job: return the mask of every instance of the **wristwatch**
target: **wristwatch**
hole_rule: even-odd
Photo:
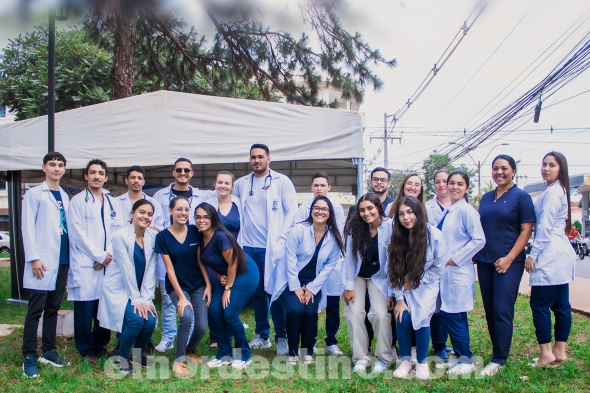
[[[225,288],[225,290],[227,290],[231,291],[232,287],[233,286],[226,285]]]

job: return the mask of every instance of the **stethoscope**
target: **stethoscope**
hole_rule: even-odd
[[[178,197],[172,192],[172,188],[175,183],[172,183],[169,187],[169,202],[170,202],[176,197]],[[191,195],[189,199],[188,198],[189,204],[189,206],[192,206],[193,196],[193,187],[189,185],[189,190],[191,191]]]
[[[103,195],[107,201],[109,205],[111,211],[110,215],[113,220],[116,216],[116,212],[113,208],[112,202],[110,200],[107,193],[104,193]],[[88,188],[86,188],[85,191],[86,192],[85,197],[86,204],[89,200],[88,195],[92,196],[92,201],[94,204],[96,200],[94,194],[91,193]]]
[[[270,188],[272,181],[272,177],[269,171],[269,174],[265,177],[264,182],[262,189],[263,190],[267,190]],[[252,196],[254,195],[253,186],[253,184],[254,174],[252,174],[251,178],[249,195]],[[266,185],[267,181],[267,179],[269,180],[268,185],[269,186]]]

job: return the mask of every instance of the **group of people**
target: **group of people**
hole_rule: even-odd
[[[129,191],[116,199],[103,187],[107,179],[107,164],[95,158],[88,163],[84,176],[88,187],[70,200],[59,184],[66,168],[66,157],[56,152],[45,155],[42,168],[47,180],[26,192],[23,202],[23,239],[26,261],[23,283],[31,291],[23,338],[23,373],[30,378],[39,376],[37,361],[59,367],[69,364],[56,350],[56,322],[65,288],[74,304],[74,333],[77,352],[91,363],[108,354],[106,348],[115,330],[117,342],[115,366],[124,373],[149,364],[145,353],[150,347],[161,352],[175,348],[174,373],[189,376],[188,364],[202,364],[195,351],[209,326],[210,346],[218,351],[207,367],[229,366],[240,370],[250,365],[253,349],[272,347],[269,318],[273,320],[277,356],[285,356],[288,365],[313,363],[318,333],[318,311],[326,309],[326,354],[342,355],[336,337],[340,324],[340,302],[342,298],[355,371],[385,372],[396,359],[398,346],[401,359],[393,375],[402,379],[412,372],[412,351],[416,353],[416,378],[429,379],[427,354],[431,338],[436,356],[451,375],[474,372],[467,314],[473,307],[476,267],[494,353],[482,374],[496,374],[507,363],[517,291],[524,270],[531,272],[531,309],[541,353],[535,364],[541,366],[566,360],[566,344],[571,324],[568,284],[573,278],[573,252],[564,233],[569,226],[569,181],[566,158],[556,151],[545,155],[542,170],[548,188],[533,205],[531,198],[513,183],[517,163],[504,154],[493,159],[492,176],[498,187],[481,198],[479,213],[468,203],[469,177],[465,172],[439,170],[433,180],[437,196],[425,202],[421,176],[411,172],[402,182],[395,201],[389,197],[390,173],[384,168],[374,168],[370,177],[371,192],[360,197],[346,219],[342,206],[329,198],[330,177],[321,171],[312,176],[313,199],[297,207],[295,187],[287,176],[270,169],[270,150],[265,144],[253,144],[250,150],[251,173],[235,181],[232,172],[219,172],[212,192],[189,186],[193,173],[191,160],[179,157],[173,168],[174,182],[150,197],[144,193],[145,171],[139,166],[130,166],[124,179]],[[253,338],[249,342],[239,314],[248,303],[252,304],[256,324]],[[153,302],[156,286],[160,286],[162,337],[157,347],[151,343],[158,316]],[[37,326],[43,312],[42,355],[37,354]],[[535,225],[534,247],[525,262],[524,248]],[[551,346],[551,309],[555,315],[555,347]],[[369,356],[374,336],[376,362]],[[452,349],[445,345],[450,337]]]

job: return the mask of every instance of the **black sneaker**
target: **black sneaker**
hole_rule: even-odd
[[[31,378],[35,378],[40,376],[39,371],[36,365],[36,359],[34,355],[29,355],[24,357],[24,359],[22,367],[23,373],[26,377]]]
[[[39,358],[39,363],[49,364],[55,367],[61,368],[62,366],[71,364],[71,363],[59,355],[55,349],[54,349],[47,352],[43,353],[43,356]]]
[[[119,357],[113,362],[116,368],[123,373],[126,374],[133,372],[133,370],[132,363],[126,359],[122,357]]]

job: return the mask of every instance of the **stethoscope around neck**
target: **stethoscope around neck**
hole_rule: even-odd
[[[112,201],[111,203],[110,199],[106,193],[103,193],[103,195],[107,201],[109,205],[111,211],[110,215],[112,219],[116,217],[116,212],[113,208]],[[96,200],[94,194],[90,192],[88,188],[86,188],[85,191],[86,192],[85,197],[86,204],[89,200],[89,194],[92,198],[93,204]]]
[[[272,177],[269,171],[269,174],[265,177],[264,182],[262,189],[263,190],[267,190],[270,188],[272,181]],[[254,195],[253,186],[254,174],[252,174],[251,178],[249,195],[252,196]],[[269,180],[268,182],[268,186],[266,185],[267,183],[267,179]]]

